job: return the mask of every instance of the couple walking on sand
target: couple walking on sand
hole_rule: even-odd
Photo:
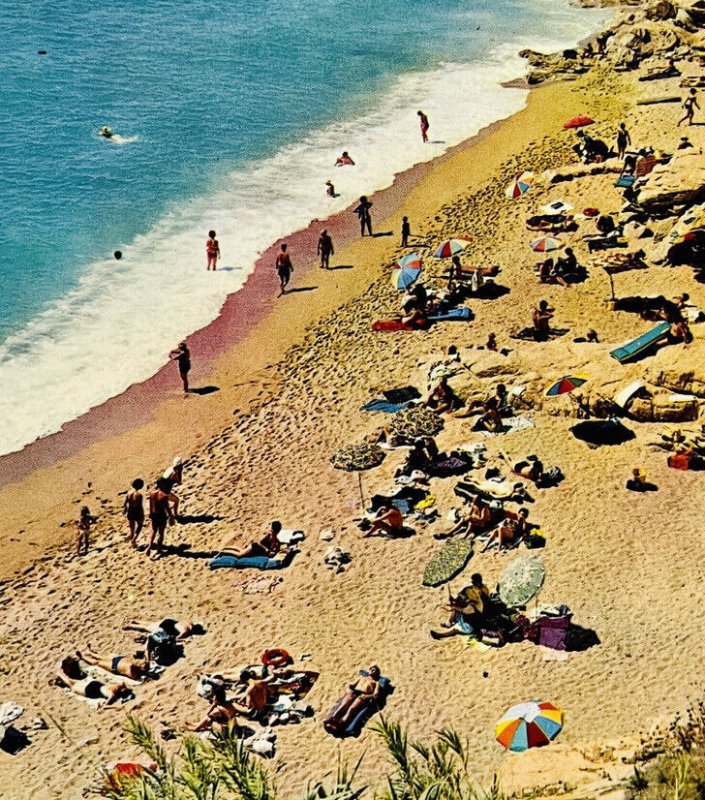
[[[286,293],[286,288],[291,278],[291,274],[294,270],[289,252],[287,243],[282,243],[275,262],[275,268],[280,281],[280,296]],[[320,259],[320,268],[329,269],[330,256],[334,254],[334,247],[332,239],[328,233],[327,229],[323,229],[320,234],[317,246],[317,254]]]

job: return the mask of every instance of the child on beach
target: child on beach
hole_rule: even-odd
[[[77,545],[77,556],[87,555],[89,548],[89,533],[92,526],[97,522],[97,518],[91,515],[88,506],[81,507],[80,517],[77,523],[78,530]]]
[[[220,256],[219,241],[215,238],[217,233],[213,230],[210,230],[208,234],[208,239],[206,244],[207,260],[207,271],[210,271],[211,265],[214,272],[216,269],[216,264],[217,260]]]
[[[402,217],[401,238],[401,247],[407,247],[410,234],[410,224],[407,216]]]
[[[683,100],[682,107],[686,114],[678,121],[677,126],[679,126],[686,121],[692,126],[696,107],[699,111],[700,107],[697,101],[697,93],[695,88],[691,88],[688,96]]]

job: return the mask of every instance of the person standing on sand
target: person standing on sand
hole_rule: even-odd
[[[144,517],[143,496],[141,491],[144,486],[144,481],[139,478],[132,482],[131,489],[126,496],[123,509],[128,522],[130,532],[129,541],[132,547],[136,549],[137,543],[137,539],[144,525]]]
[[[286,291],[286,287],[290,280],[291,274],[293,271],[293,267],[288,251],[287,253],[288,245],[285,243],[281,243],[281,250],[276,259],[275,267],[280,280],[280,295],[283,295]]]
[[[158,481],[154,489],[149,496],[149,502],[150,518],[152,529],[147,546],[146,555],[151,558],[153,546],[156,550],[156,554],[155,559],[161,557],[162,553],[165,532],[167,524],[174,525],[174,518],[170,504],[169,494],[165,492]]]
[[[317,253],[320,257],[320,268],[329,269],[329,257],[334,254],[334,248],[332,240],[326,229],[323,229],[318,240]]]
[[[683,100],[682,107],[685,112],[685,116],[678,121],[677,126],[680,126],[683,122],[687,121],[689,125],[693,124],[695,109],[701,110],[697,100],[697,93],[695,88],[691,88],[688,96]]]
[[[550,330],[550,322],[553,317],[553,313],[554,309],[550,308],[546,300],[541,300],[538,305],[532,312],[532,319],[534,330],[534,334],[536,341],[545,341],[549,338]]]
[[[616,139],[618,155],[619,160],[623,160],[625,156],[627,146],[631,146],[631,139],[628,131],[627,131],[625,123],[621,123],[618,130]]]
[[[359,205],[354,209],[354,213],[358,216],[360,222],[361,236],[365,236],[365,230],[367,230],[369,236],[372,236],[370,209],[373,204],[368,200],[366,196],[361,196],[359,199]]]
[[[401,238],[401,247],[408,247],[408,243],[409,237],[411,233],[409,220],[407,216],[402,217]]]
[[[423,142],[426,143],[428,142],[428,136],[427,134],[430,126],[428,118],[426,114],[422,111],[418,109],[417,114],[420,120],[420,128]]]
[[[215,238],[217,233],[213,230],[210,230],[208,234],[208,239],[206,243],[207,261],[207,271],[210,271],[212,266],[213,271],[216,271],[216,262],[221,255],[218,240]]]
[[[89,533],[92,526],[97,521],[96,517],[92,516],[88,507],[85,506],[81,508],[80,517],[77,523],[78,530],[77,545],[77,556],[87,555],[89,548]]]
[[[179,342],[178,349],[172,350],[169,354],[170,360],[178,362],[179,373],[182,380],[184,392],[189,393],[188,374],[191,368],[190,353],[185,341]]]

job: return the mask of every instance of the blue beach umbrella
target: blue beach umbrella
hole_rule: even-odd
[[[421,256],[416,253],[412,253],[402,257],[398,263],[398,267],[393,270],[392,275],[392,285],[398,290],[404,290],[411,286],[420,276],[422,268],[422,261]]]

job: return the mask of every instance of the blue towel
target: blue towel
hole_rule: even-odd
[[[391,403],[384,399],[372,399],[362,406],[360,410],[364,412],[372,412],[395,413],[406,408],[409,403]]]
[[[267,558],[266,556],[255,556],[240,558],[233,555],[223,554],[215,557],[209,564],[210,569],[225,568],[233,568],[237,569],[254,568],[262,570],[280,569],[287,565],[287,561]]]
[[[427,317],[430,321],[434,322],[439,321],[467,321],[472,319],[472,312],[470,308],[464,307],[452,309],[444,313]]]

